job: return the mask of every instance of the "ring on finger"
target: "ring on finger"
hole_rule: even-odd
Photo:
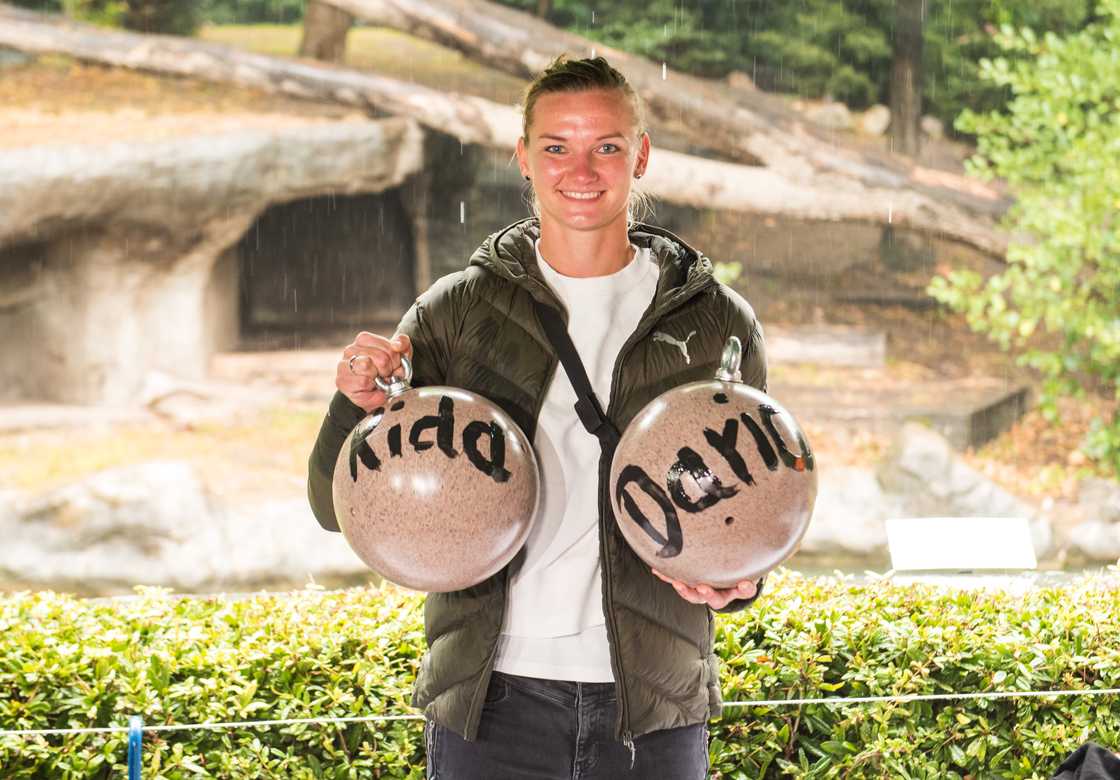
[[[350,373],[355,374],[354,365],[354,361],[358,358],[363,356],[359,354],[360,355],[354,355],[349,358],[348,362],[348,366]]]

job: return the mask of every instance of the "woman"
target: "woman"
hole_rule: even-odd
[[[472,390],[502,406],[534,442],[543,476],[542,503],[525,548],[503,572],[465,591],[428,594],[425,611],[428,646],[412,700],[426,715],[429,778],[701,778],[707,774],[707,719],[720,712],[717,660],[712,652],[713,612],[739,610],[756,597],[761,581],[723,590],[667,580],[639,561],[615,527],[606,491],[611,451],[586,431],[573,409],[577,396],[534,310],[534,300],[561,312],[604,414],[620,430],[651,399],[673,386],[712,377],[727,338],[736,334],[744,345],[743,380],[765,390],[766,371],[761,330],[747,302],[714,280],[709,260],[667,231],[629,220],[633,181],[643,175],[651,153],[638,98],[623,76],[602,58],[572,61],[560,58],[527,91],[516,160],[532,188],[536,216],[496,232],[476,251],[466,269],[439,280],[415,302],[391,339],[363,332],[343,352],[336,371],[337,390],[310,461],[309,497],[322,526],[338,531],[331,504],[331,475],[343,439],[362,417],[385,401],[373,378],[390,376],[410,355],[414,385],[447,384]]]

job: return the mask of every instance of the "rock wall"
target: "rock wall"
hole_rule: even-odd
[[[321,530],[300,490],[273,495],[266,501],[248,502],[209,491],[191,462],[157,461],[106,470],[42,494],[0,492],[0,585],[11,588],[50,587],[90,594],[127,593],[137,584],[160,585],[183,591],[245,590],[261,587],[298,587],[311,579],[330,586],[372,581],[375,577],[350,550],[342,536]],[[1082,523],[1069,529],[1061,518],[1019,501],[967,466],[942,437],[922,426],[910,425],[879,470],[823,465],[814,517],[798,554],[788,563],[796,569],[843,565],[850,569],[885,571],[890,565],[884,521],[891,517],[1020,516],[1030,520],[1039,562],[1049,567],[1066,559],[1085,562],[1114,562],[1120,550],[1120,486],[1102,481],[1084,499]]]
[[[117,406],[133,403],[149,372],[160,371],[189,381],[205,378],[214,351],[236,343],[239,302],[236,258],[228,254],[268,205],[333,193],[374,193],[397,188],[423,168],[423,132],[410,120],[388,120],[310,124],[273,130],[243,130],[144,143],[7,149],[0,151],[0,354],[0,401],[30,400]]]
[[[148,371],[161,370],[194,380],[206,376],[209,357],[217,346],[232,343],[230,314],[237,301],[221,275],[210,281],[216,261],[248,226],[250,214],[209,223],[190,235],[174,234],[139,225],[85,226],[56,234],[52,239],[9,252],[5,264],[34,266],[33,291],[18,305],[0,309],[0,330],[5,358],[0,365],[0,384],[5,400],[34,399],[76,404],[92,402],[115,406],[130,403]],[[228,283],[229,265],[221,269]]]
[[[204,348],[209,355],[234,349],[238,345],[240,337],[240,317],[239,254],[234,247],[227,247],[216,260],[204,288],[202,310],[202,320],[199,324],[203,329],[201,340]]]
[[[187,462],[155,461],[106,471],[39,496],[0,495],[0,533],[6,541],[0,549],[0,583],[19,588],[54,588],[87,595],[128,593],[137,585],[157,585],[190,592],[251,589],[268,586],[297,587],[312,580],[330,586],[378,581],[350,549],[340,534],[328,534],[317,525],[303,497],[242,506],[223,505],[206,489],[193,466]]]

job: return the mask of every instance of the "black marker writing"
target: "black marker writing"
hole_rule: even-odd
[[[380,461],[365,440],[380,422],[384,415],[384,408],[377,408],[363,424],[356,428],[350,438],[349,471],[353,481],[357,481],[357,463],[359,459],[367,469],[377,472],[380,468]]]
[[[474,420],[465,426],[462,435],[463,450],[469,462],[481,472],[499,483],[508,481],[512,473],[505,468],[506,448],[505,430],[497,423]],[[454,447],[455,420],[454,415],[454,399],[448,396],[440,396],[436,414],[422,416],[413,423],[408,435],[408,443],[417,454],[437,447],[447,458],[456,458],[460,454]],[[350,439],[349,469],[352,480],[357,481],[359,462],[371,471],[380,471],[382,462],[366,440],[385,416],[385,408],[379,408],[355,430]],[[396,423],[388,431],[386,437],[390,457],[403,457],[402,436],[402,424]],[[484,455],[479,442],[484,435],[489,439],[488,455]],[[424,434],[434,428],[436,432],[435,442],[423,439]],[[403,401],[392,405],[394,410],[403,407]]]
[[[503,430],[494,422],[487,423],[476,420],[466,425],[463,432],[463,449],[470,462],[481,471],[500,483],[508,480],[510,472],[504,468],[505,454],[505,439]],[[490,459],[485,458],[478,449],[478,440],[483,435],[488,435],[490,439]]]
[[[739,489],[735,487],[724,487],[719,479],[710,469],[699,455],[689,447],[683,447],[678,452],[678,460],[669,469],[667,475],[667,485],[669,492],[677,506],[689,513],[697,513],[728,497],[735,495]],[[685,471],[689,473],[704,492],[704,496],[694,502],[688,496],[681,482],[681,478]]]
[[[429,449],[433,444],[428,441],[421,441],[420,437],[423,433],[432,428],[437,428],[437,439],[436,443],[441,451],[449,457],[457,457],[458,453],[454,449],[452,445],[454,432],[454,402],[449,396],[442,396],[438,405],[438,416],[427,415],[416,420],[409,434],[409,442],[417,452]]]
[[[725,421],[724,428],[721,434],[709,428],[704,429],[703,434],[709,445],[723,456],[730,466],[737,477],[748,485],[752,485],[756,483],[748,469],[742,457],[736,449],[738,428],[738,421],[732,418]]]
[[[777,470],[779,461],[774,449],[765,433],[754,419],[745,413],[741,413],[740,418],[751,433],[755,441],[757,450],[768,470],[773,471]]]
[[[672,502],[660,486],[653,481],[639,466],[629,465],[622,469],[616,487],[616,502],[621,503],[632,520],[652,539],[662,547],[656,554],[660,559],[678,556],[683,548],[683,537],[678,517]],[[626,490],[632,482],[658,504],[662,511],[666,525],[667,536],[660,533],[652,524]]]
[[[794,455],[789,449],[785,441],[775,425],[772,418],[779,413],[773,406],[762,404],[759,409],[763,422],[778,448],[778,453],[783,463],[788,467],[798,471],[814,471],[814,463],[813,456],[803,435],[799,429],[795,429],[800,451],[800,455]]]
[[[676,507],[693,514],[739,493],[736,485],[724,486],[698,453],[687,446],[677,451],[677,459],[668,469],[666,475],[667,493],[639,466],[630,463],[621,470],[615,489],[615,500],[648,537],[661,546],[656,556],[664,558],[680,555],[684,541]],[[780,464],[800,472],[814,469],[813,455],[801,431],[796,425],[792,426],[800,448],[800,454],[792,453],[773,420],[779,413],[775,407],[763,403],[759,407],[762,426],[747,413],[725,420],[722,431],[705,428],[703,434],[705,441],[722,456],[736,476],[747,485],[757,484],[737,448],[739,420],[748,429],[754,441],[758,454],[769,471],[776,471]],[[661,534],[626,490],[632,483],[647,495],[660,507],[666,527],[666,535]],[[695,502],[685,492],[681,478],[687,471],[705,493]],[[723,523],[732,525],[734,517],[726,516]],[[718,397],[712,397],[717,404],[726,402]]]

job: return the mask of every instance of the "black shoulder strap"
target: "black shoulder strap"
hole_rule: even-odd
[[[604,450],[608,448],[612,451],[618,444],[620,435],[617,429],[606,416],[592,388],[584,366],[576,350],[560,313],[553,308],[534,298],[534,305],[540,321],[550,342],[558,354],[561,363],[577,395],[575,410],[581,422],[590,433],[598,438]]]

